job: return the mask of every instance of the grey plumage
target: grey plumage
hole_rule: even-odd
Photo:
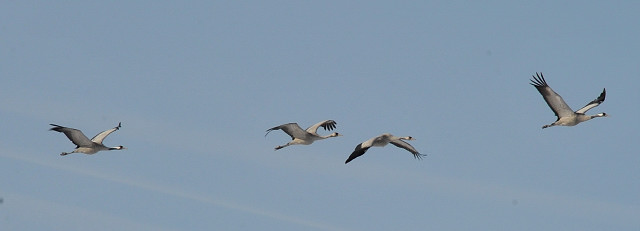
[[[332,137],[341,136],[339,133],[333,133],[329,135],[325,136],[321,136],[317,134],[318,127],[321,127],[328,131],[330,131],[336,128],[336,122],[332,120],[325,120],[315,124],[304,130],[296,123],[289,123],[281,125],[271,128],[266,131],[265,138],[271,131],[278,130],[282,130],[292,138],[292,141],[284,145],[279,146],[275,147],[275,151],[290,145],[307,145],[311,144],[315,141]]]
[[[117,127],[112,128],[99,133],[91,139],[87,138],[80,130],[72,128],[62,126],[54,124],[49,124],[54,127],[49,130],[60,132],[64,134],[69,140],[76,145],[76,149],[73,151],[68,153],[66,152],[61,153],[62,156],[73,153],[78,153],[93,154],[99,151],[108,150],[116,150],[127,149],[122,146],[111,147],[107,147],[103,145],[103,140],[110,134],[117,130],[122,126],[120,122]]]
[[[383,147],[390,143],[397,147],[402,148],[408,151],[413,154],[414,158],[419,159],[426,155],[420,153],[412,146],[408,143],[402,140],[415,140],[412,136],[402,137],[397,137],[392,135],[388,133],[385,133],[379,136],[374,137],[364,142],[357,145],[354,150],[345,162],[345,164],[360,156],[364,155],[367,150],[372,147]]]
[[[542,73],[536,73],[530,84],[536,88],[543,97],[548,106],[549,106],[558,118],[554,123],[542,127],[543,129],[549,127],[558,125],[561,126],[574,126],[582,122],[584,122],[597,117],[604,117],[608,116],[605,112],[592,115],[584,115],[587,111],[601,104],[605,100],[606,94],[606,89],[594,100],[575,112],[570,108],[560,95],[555,92],[547,83]]]

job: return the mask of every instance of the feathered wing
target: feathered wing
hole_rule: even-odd
[[[51,130],[59,132],[64,133],[69,140],[76,145],[80,147],[88,147],[93,145],[93,142],[86,137],[81,131],[76,129],[65,127],[59,125],[53,124],[49,124],[54,127],[49,130]]]
[[[362,147],[363,143],[359,144],[358,144],[352,153],[345,162],[345,164],[349,163],[349,162],[358,157],[363,155],[370,147]]]
[[[573,115],[573,111],[566,103],[561,96],[554,91],[549,86],[546,82],[542,74],[535,73],[537,75],[532,77],[535,78],[531,80],[532,84],[539,92],[543,97],[546,102],[555,114],[556,116],[560,117],[569,116]]]
[[[580,113],[583,114],[587,112],[589,110],[599,105],[605,100],[606,94],[606,89],[603,89],[603,92],[594,100],[588,103],[587,105],[576,111],[576,113]]]
[[[414,158],[421,159],[424,155],[419,153],[415,148],[408,143],[401,140],[394,140],[390,141],[390,143],[397,147],[402,148],[410,152],[414,155]]]
[[[307,136],[307,132],[300,127],[297,123],[287,123],[289,124],[285,124],[271,128],[266,131],[265,137],[270,132],[276,130],[282,130],[287,134],[293,139],[297,138],[299,139],[303,139]]]
[[[98,134],[91,139],[91,141],[102,144],[103,140],[110,134],[117,130],[121,127],[121,123],[119,123],[118,126],[108,130],[102,132]]]
[[[306,131],[310,133],[317,134],[317,130],[319,127],[323,127],[325,130],[330,131],[336,128],[336,122],[332,120],[324,120],[313,125],[306,129]]]

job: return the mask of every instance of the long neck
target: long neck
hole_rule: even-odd
[[[115,146],[117,147],[111,147],[107,149],[109,150],[120,150],[124,148],[121,146]]]
[[[599,113],[597,114],[592,115],[576,114],[578,115],[574,118],[576,123],[584,122],[590,120],[594,118],[602,117],[606,117],[607,116],[606,113]]]
[[[337,135],[334,133],[324,136],[319,136],[319,138],[324,139],[332,137],[336,137]]]
[[[597,113],[599,114],[591,115],[590,118],[591,119],[599,117],[604,117],[609,116],[605,113]]]

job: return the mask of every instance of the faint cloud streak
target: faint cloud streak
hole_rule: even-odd
[[[76,173],[104,180],[127,185],[134,187],[165,194],[177,197],[196,201],[216,206],[257,215],[307,227],[323,230],[338,231],[346,231],[346,229],[319,222],[299,218],[276,212],[266,210],[240,204],[227,200],[214,199],[209,196],[193,192],[175,189],[170,187],[138,180],[133,180],[129,177],[120,177],[104,173],[91,170],[83,169],[77,167],[47,162],[33,158],[29,158],[24,155],[11,155],[7,151],[0,153],[0,157],[3,157],[51,168]]]

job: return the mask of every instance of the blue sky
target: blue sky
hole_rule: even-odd
[[[174,2],[140,1],[85,2],[9,1],[0,8],[0,128],[0,230],[482,230],[640,230],[640,152],[633,142],[638,141],[640,33],[637,29],[639,2],[541,1],[537,2],[387,1],[212,1]],[[571,127],[554,127],[542,130],[540,126],[554,122],[555,116],[529,81],[534,72],[544,72],[547,81],[575,110],[595,98],[606,86],[607,100],[589,113],[606,112],[611,115]],[[89,136],[115,126],[122,121],[122,128],[104,141],[108,146],[123,145],[129,149],[88,155],[57,155],[74,147],[62,134],[48,131],[50,123],[81,129]],[[273,147],[287,143],[290,137],[279,131],[264,137],[265,129],[293,121],[305,127],[325,119],[335,119],[340,137],[275,151]],[[410,144],[429,156],[418,162],[407,152],[392,146],[372,149],[346,166],[344,161],[358,143],[385,132],[417,138]]]

